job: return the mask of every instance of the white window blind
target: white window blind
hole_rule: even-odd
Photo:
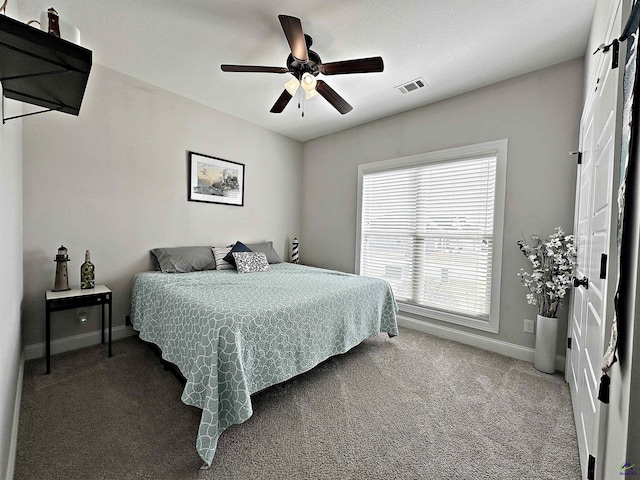
[[[492,271],[494,266],[494,218],[496,191],[497,154],[485,154],[460,159],[431,161],[420,164],[362,172],[361,182],[359,248],[359,273],[385,279],[390,283],[398,302],[489,322],[492,303]]]

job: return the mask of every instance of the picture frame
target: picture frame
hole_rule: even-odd
[[[189,151],[189,166],[188,199],[190,201],[240,206],[244,206],[244,187],[245,165],[240,163]]]

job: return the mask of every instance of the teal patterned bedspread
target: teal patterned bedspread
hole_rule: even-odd
[[[396,317],[397,307],[390,285],[384,280],[286,263],[271,265],[268,272],[239,274],[234,270],[209,271],[180,274],[145,272],[136,276],[132,297],[131,319],[134,328],[140,332],[140,338],[160,347],[164,359],[177,365],[186,379],[182,402],[203,409],[195,448],[209,466],[214,457],[219,436],[229,426],[244,422],[252,415],[251,394],[307,371],[333,355],[344,353],[367,338],[386,332],[392,337],[398,334]]]

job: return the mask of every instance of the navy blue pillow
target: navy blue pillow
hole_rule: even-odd
[[[253,251],[246,246],[246,245],[239,241],[237,241],[230,251],[223,259],[225,261],[235,266],[236,266],[236,263],[234,258],[233,255],[234,252],[251,252]]]

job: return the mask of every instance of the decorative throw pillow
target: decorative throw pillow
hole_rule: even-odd
[[[274,250],[272,241],[265,241],[267,242],[246,244],[249,249],[254,252],[264,252],[270,265],[273,264],[282,263],[282,259],[279,257],[278,253]]]
[[[231,247],[212,247],[213,253],[217,270],[232,269],[235,267],[223,258],[231,251]]]
[[[238,273],[245,273],[262,272],[270,270],[266,255],[261,252],[233,252],[233,256],[235,260]]]
[[[228,262],[234,266],[236,265],[233,253],[240,252],[251,252],[251,251],[246,245],[239,241],[237,241],[231,249],[229,253],[224,257],[224,260]]]

